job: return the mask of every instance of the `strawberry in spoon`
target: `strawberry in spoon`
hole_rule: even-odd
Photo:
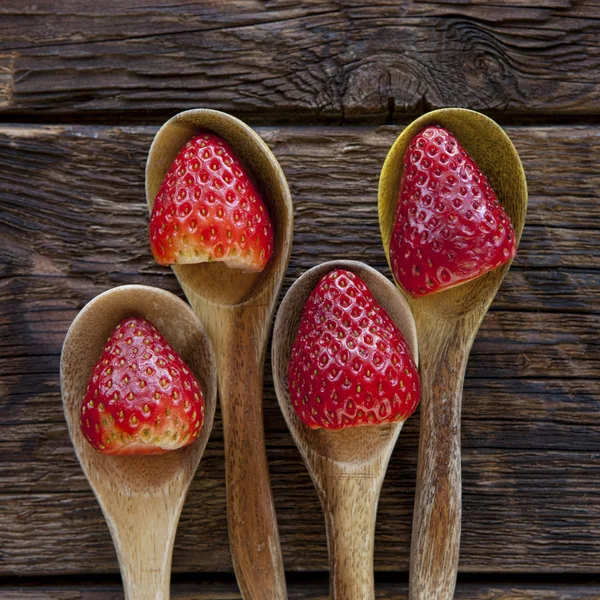
[[[150,220],[150,238],[152,251],[157,262],[162,265],[223,261],[226,265],[246,271],[263,271],[273,252],[274,240],[272,224],[264,202],[241,162],[225,140],[210,132],[204,132],[190,140],[177,155],[166,175],[156,197]]]
[[[512,223],[496,196],[485,175],[452,134],[441,126],[428,126],[411,140],[404,157],[402,178],[389,251],[392,270],[396,281],[413,297],[425,296],[464,283],[500,266],[514,258],[517,247]]]
[[[133,317],[124,320],[115,328],[92,372],[81,406],[81,428],[88,442],[103,454],[159,454],[185,446],[196,440],[202,427],[204,412],[204,397],[198,381],[187,366],[154,325],[142,318]]]
[[[365,284],[355,273],[337,268],[323,276],[305,304],[299,329],[293,345],[288,370],[288,383],[291,402],[300,419],[311,428],[340,429],[362,425],[374,425],[404,421],[413,413],[419,401],[420,383],[417,369],[402,333],[375,299]]]

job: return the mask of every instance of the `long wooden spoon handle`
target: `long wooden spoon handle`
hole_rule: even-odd
[[[154,569],[151,565],[146,565],[138,564],[131,568],[122,566],[121,571],[125,595],[125,600],[169,600],[170,596],[170,565],[165,571],[161,568]],[[139,553],[138,558],[139,564],[143,559],[144,555]]]
[[[256,340],[257,333],[246,324],[245,329],[240,319],[240,328],[232,328],[232,333],[226,338],[219,366],[219,380],[224,431],[227,490],[227,503],[229,534],[232,557],[238,583],[244,600],[283,600],[287,599],[285,578],[275,511],[270,483],[265,444],[263,420],[263,382],[264,352],[261,339]]]
[[[118,557],[126,600],[170,600],[170,587],[171,565],[174,538],[173,534],[179,519],[172,519],[172,511],[168,499],[163,497],[148,498],[146,503],[122,501],[123,511],[139,515],[139,522],[134,525],[128,523],[115,524],[107,517]]]
[[[330,476],[321,478],[325,487],[319,490],[325,516],[329,555],[330,575],[330,596],[332,600],[375,600],[373,565],[374,537],[377,507],[382,478],[362,471],[351,473],[338,473],[334,467]]]
[[[461,436],[460,423],[463,380],[472,339],[460,335],[459,327],[445,332],[443,326],[439,324],[439,328],[435,337],[436,343],[422,349],[420,360],[422,379],[421,422],[416,490],[411,549],[409,591],[409,600],[449,600],[453,598],[457,572],[461,529]]]

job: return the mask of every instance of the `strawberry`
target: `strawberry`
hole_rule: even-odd
[[[240,161],[226,141],[209,132],[204,132],[189,141],[178,154],[170,168],[157,194],[150,221],[150,238],[152,251],[157,262],[162,265],[222,261],[229,266],[247,271],[260,271],[264,269],[273,251],[274,241],[272,224],[263,200]]]
[[[100,452],[106,454],[158,454],[188,445],[198,437],[203,422],[204,398],[198,382],[187,366],[154,325],[142,318],[130,317],[119,323],[112,333],[99,360],[94,367],[81,405],[81,426],[86,439]]]
[[[390,261],[395,279],[413,297],[425,296],[464,283],[506,263],[516,255],[516,240],[510,219],[499,202],[486,177],[474,161],[465,151],[452,133],[439,126],[429,126],[412,139],[404,158],[404,165],[390,248]]]
[[[403,421],[415,410],[420,398],[420,382],[418,372],[406,342],[398,328],[377,302],[364,282],[354,273],[344,270],[335,270],[322,277],[305,304],[298,332],[293,345],[288,370],[288,384],[291,401],[300,419],[311,428],[339,429],[362,425],[373,425]]]

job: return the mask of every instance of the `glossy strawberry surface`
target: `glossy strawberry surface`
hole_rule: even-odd
[[[404,158],[403,170],[390,247],[390,260],[395,280],[412,296],[417,297],[435,293],[468,281],[504,264],[516,255],[516,240],[510,219],[499,202],[485,175],[452,134],[440,126],[429,126],[412,139]]]
[[[210,132],[204,132],[189,141],[178,154],[170,168],[157,194],[150,221],[150,238],[152,251],[157,262],[163,265],[223,261],[229,266],[247,271],[262,271],[272,255],[274,244],[273,228],[265,203],[241,162],[226,141]]]
[[[81,426],[86,439],[100,452],[106,454],[158,454],[190,444],[199,436],[204,416],[204,399],[199,383],[188,367],[153,324],[141,318],[133,317],[124,320],[115,328],[92,372],[81,406]]]
[[[323,277],[310,295],[304,307],[299,328],[292,349],[288,370],[288,385],[291,401],[300,419],[311,428],[340,429],[353,426],[370,425],[403,421],[415,410],[420,398],[420,382],[418,372],[405,339],[394,323],[377,302],[364,282],[354,273],[344,270],[334,270]]]

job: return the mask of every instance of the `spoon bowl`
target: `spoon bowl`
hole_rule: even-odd
[[[209,130],[226,140],[246,167],[265,203],[273,224],[275,252],[265,269],[259,273],[248,273],[238,269],[230,268],[221,262],[173,265],[173,269],[188,298],[192,296],[195,300],[223,306],[233,306],[248,303],[272,284],[287,267],[291,247],[293,216],[291,198],[285,177],[277,161],[266,144],[254,131],[241,121],[225,113],[208,109],[196,109],[182,112],[165,123],[156,135],[149,152],[146,171],[146,194],[148,206],[151,213],[159,189],[172,163],[183,146],[193,137],[203,130]]]
[[[290,288],[280,306],[274,328],[272,352],[273,377],[278,400],[286,422],[312,477],[325,513],[330,560],[331,597],[335,599],[355,599],[368,600],[374,598],[373,561],[374,531],[378,499],[388,462],[403,424],[402,422],[376,426],[362,426],[335,431],[309,428],[298,417],[291,403],[288,387],[288,366],[293,344],[299,327],[304,306],[310,294],[324,275],[335,269],[345,269],[353,272],[363,280],[377,301],[388,314],[405,337],[416,363],[418,358],[416,329],[409,306],[390,281],[375,270],[360,262],[339,260],[321,264],[304,273]]]
[[[285,600],[287,596],[277,525],[269,478],[264,436],[262,405],[263,372],[269,330],[275,305],[289,260],[292,240],[293,210],[289,188],[277,161],[265,143],[252,129],[236,118],[216,110],[196,109],[180,113],[164,124],[157,134],[150,149],[146,171],[146,197],[151,212],[160,186],[175,157],[187,141],[203,130],[208,130],[225,139],[244,165],[264,200],[274,227],[274,254],[262,273],[246,273],[217,262],[172,266],[174,271],[193,309],[205,325],[215,348],[219,391],[224,430],[229,535],[233,562],[242,595],[245,599]]]
[[[522,234],[527,208],[527,189],[525,175],[519,156],[513,144],[501,127],[483,114],[466,109],[450,108],[430,112],[412,122],[397,138],[387,156],[380,176],[378,196],[378,210],[382,241],[389,264],[389,249],[403,168],[404,156],[412,138],[429,125],[440,125],[452,132],[485,174],[512,222],[518,244]],[[510,266],[510,261],[482,276],[441,292],[415,300],[400,287],[413,309],[430,315],[435,314],[445,318],[461,318],[466,313],[485,314]]]
[[[168,599],[172,550],[178,522],[185,498],[211,432],[216,402],[216,366],[211,344],[202,324],[187,305],[175,296],[159,289],[138,285],[126,285],[104,292],[87,304],[74,320],[66,336],[61,355],[61,386],[65,416],[76,455],[101,507],[110,530],[120,563],[127,600]],[[152,322],[187,364],[198,379],[204,394],[205,414],[200,436],[194,443],[178,450],[152,456],[109,456],[98,453],[86,440],[80,426],[80,406],[93,368],[114,328],[120,321],[129,316],[140,316]]]
[[[421,425],[418,469],[411,552],[409,599],[414,600],[448,600],[453,597],[459,555],[461,510],[460,421],[463,381],[470,350],[478,330],[510,266],[510,262],[480,277],[432,295],[414,299],[398,286],[413,311],[419,338],[421,357]],[[504,131],[492,120],[480,113],[465,109],[449,108],[427,113],[406,127],[394,143],[384,163],[379,182],[378,203],[380,227],[384,249],[389,263],[389,249],[403,168],[403,158],[412,138],[429,125],[440,125],[451,131],[485,174],[512,222],[518,244],[523,230],[527,207],[527,187],[524,171],[516,149]]]

